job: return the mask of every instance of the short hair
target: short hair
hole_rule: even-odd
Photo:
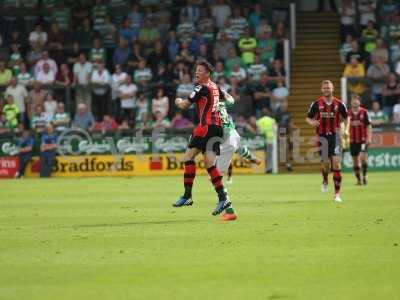
[[[331,84],[333,87],[333,82],[330,80],[323,80],[322,83],[322,85],[327,84]]]
[[[195,67],[199,66],[203,66],[205,68],[211,73],[214,71],[214,68],[208,61],[204,60],[198,60],[196,63]]]

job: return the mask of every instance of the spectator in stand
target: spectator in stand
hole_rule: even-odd
[[[93,30],[91,28],[91,22],[89,18],[85,17],[82,22],[83,23],[77,23],[78,25],[77,29],[75,32],[75,38],[74,38],[80,45],[82,49],[90,49],[92,45],[94,34]]]
[[[270,68],[268,73],[270,78],[270,80],[273,84],[274,83],[281,79],[285,81],[286,72],[283,66],[283,64],[281,60],[279,59],[275,59],[274,61],[271,70]]]
[[[89,58],[92,63],[94,63],[97,61],[101,61],[105,62],[107,59],[107,53],[104,47],[103,47],[101,39],[98,37],[96,37],[93,41],[93,47],[90,51]]]
[[[258,27],[256,28],[255,33],[258,37],[262,32],[272,32],[272,30],[271,26],[268,22],[268,19],[265,17],[263,17]]]
[[[212,78],[213,78],[214,81],[217,81],[220,77],[227,79],[228,75],[224,68],[224,66],[223,62],[219,61],[215,64],[215,67]]]
[[[390,73],[390,69],[388,65],[379,57],[372,56],[372,63],[368,68],[367,73],[367,77],[370,82],[372,86],[373,99],[377,101],[382,101],[382,91],[384,87],[388,77]]]
[[[374,50],[376,49],[376,39],[378,38],[379,34],[377,30],[375,29],[375,25],[373,21],[368,21],[367,26],[362,32],[361,39],[364,45],[364,51],[369,54]]]
[[[61,0],[57,2],[57,5],[52,14],[53,14],[54,20],[58,23],[61,30],[65,31],[69,30],[70,26],[71,16],[71,8],[65,5],[65,1]]]
[[[272,62],[275,58],[276,54],[276,50],[277,44],[276,39],[271,36],[271,31],[263,31],[259,33],[258,42],[257,40],[258,47],[257,51],[261,56],[261,60],[263,64],[267,65],[271,65]]]
[[[18,105],[15,104],[13,96],[9,94],[9,95],[6,96],[6,103],[4,106],[2,111],[5,115],[6,120],[8,123],[11,129],[15,129],[18,127],[18,123],[20,112]]]
[[[99,131],[103,133],[101,134],[104,134],[108,132],[112,132],[118,129],[118,125],[117,123],[110,115],[106,114],[105,116],[104,114],[102,121],[95,124],[95,131]]]
[[[348,52],[346,58],[346,63],[350,63],[351,59],[351,58],[355,57],[360,63],[365,61],[365,57],[363,51],[360,50],[358,41],[354,40],[351,45],[351,51]]]
[[[259,3],[255,3],[254,6],[252,13],[248,16],[249,24],[254,32],[257,29],[257,27],[258,29],[262,19],[267,17],[265,13],[263,12],[262,5]]]
[[[44,65],[47,64],[49,68],[49,69],[53,74],[57,74],[58,70],[57,64],[54,59],[50,58],[49,53],[48,51],[43,51],[42,54],[41,59],[35,64],[34,73],[37,77],[39,73],[40,72],[44,70]]]
[[[52,69],[51,71],[50,65],[47,63],[46,62],[43,66],[43,68],[38,71],[35,76],[35,80],[39,82],[44,85],[52,85],[55,81],[56,74],[55,73]]]
[[[371,110],[368,112],[372,126],[378,126],[382,125],[387,124],[389,119],[387,114],[383,111],[382,111],[380,107],[380,103],[378,101],[374,101],[372,104],[372,110]]]
[[[93,29],[99,33],[104,32],[105,22],[106,16],[110,13],[108,7],[104,4],[102,0],[96,0],[94,5],[91,10],[91,15],[93,23]]]
[[[43,27],[41,23],[37,23],[35,27],[35,30],[30,33],[29,36],[29,41],[31,45],[36,45],[40,47],[41,48],[43,48],[47,42],[48,36],[46,32],[44,30],[43,32]]]
[[[197,24],[198,31],[201,32],[202,36],[206,43],[210,44],[214,42],[214,31],[216,30],[215,26],[214,21],[212,18],[211,12],[209,7],[202,7],[200,13],[200,18]]]
[[[229,49],[228,57],[225,61],[225,65],[226,69],[227,72],[231,72],[233,68],[235,65],[239,65],[242,66],[243,64],[242,59],[238,56],[235,48],[230,48],[232,49]]]
[[[196,30],[192,35],[191,39],[189,43],[189,50],[193,55],[197,57],[197,59],[201,59],[198,57],[202,55],[202,56],[207,59],[208,57],[208,49],[207,45],[200,32]],[[205,53],[204,51],[205,48]]]
[[[162,112],[157,110],[153,115],[152,113],[152,119],[149,120],[146,125],[147,129],[166,129],[171,127],[171,123],[166,116],[163,116]]]
[[[389,59],[389,52],[387,48],[383,39],[379,38],[376,41],[376,48],[371,52],[371,56],[379,57],[386,63],[388,63]]]
[[[339,6],[339,13],[341,17],[341,24],[340,29],[342,42],[346,40],[345,39],[348,35],[355,36],[356,32],[355,24],[356,10],[356,5],[354,1],[348,0],[342,0],[340,5]]]
[[[358,3],[358,10],[360,14],[360,24],[362,28],[362,29],[366,27],[369,21],[373,21],[374,23],[376,22],[375,11],[377,7],[377,1],[375,0],[359,0]]]
[[[200,17],[200,10],[195,1],[193,0],[188,0],[186,5],[180,10],[180,16],[186,16],[191,23],[196,24]]]
[[[193,128],[193,123],[188,119],[183,116],[182,111],[178,110],[175,112],[175,116],[173,118],[171,122],[171,126],[173,129],[180,130],[188,130],[192,128]]]
[[[259,83],[255,86],[254,93],[253,92],[254,103],[253,105],[255,110],[256,116],[261,116],[261,111],[265,108],[269,110],[270,108],[270,99],[272,95],[271,90],[271,86],[269,83],[269,77],[267,73],[262,73],[264,74],[261,74]]]
[[[66,62],[67,62],[69,67],[72,69],[75,63],[76,63],[79,61],[79,57],[82,52],[82,50],[78,42],[74,41],[72,43],[71,49],[66,51]]]
[[[112,111],[114,116],[119,116],[120,112],[119,110],[120,108],[119,87],[123,84],[124,84],[128,75],[127,73],[122,71],[122,69],[121,65],[117,64],[116,63],[114,74],[112,74],[111,81],[111,93],[112,107]]]
[[[60,133],[64,131],[69,128],[71,120],[69,112],[65,112],[65,108],[63,103],[62,102],[58,102],[56,112],[52,120],[56,133]]]
[[[64,32],[60,28],[58,23],[56,22],[52,22],[50,28],[50,30],[48,36],[48,48],[56,53],[56,57],[59,58],[61,57],[57,55],[57,52],[63,49],[66,41],[65,40],[65,36]]]
[[[346,58],[349,52],[352,51],[352,43],[354,40],[354,38],[351,34],[347,35],[344,42],[341,46],[340,51],[339,49],[341,63],[344,64],[346,64]]]
[[[229,92],[235,100],[235,104],[233,108],[232,115],[235,116],[241,116],[239,115],[250,116],[253,112],[253,103],[252,92],[247,84],[243,84],[239,82],[237,78],[234,77],[230,79],[230,88]]]
[[[91,76],[92,92],[92,110],[96,119],[101,120],[105,114],[107,114],[110,110],[111,103],[110,100],[110,92],[111,76],[108,70],[106,69],[103,61],[99,61],[97,64],[97,68],[93,71]]]
[[[120,119],[133,119],[134,115],[134,111],[136,99],[136,94],[138,89],[136,85],[132,82],[131,76],[127,75],[125,78],[124,83],[119,86],[118,90],[118,94],[120,101]]]
[[[189,74],[184,74],[182,78],[181,82],[178,86],[176,90],[176,97],[179,98],[188,99],[194,88],[191,78]]]
[[[180,18],[180,22],[178,25],[176,30],[177,34],[178,37],[181,42],[190,42],[192,36],[196,29],[194,25],[195,24],[191,22],[186,15],[181,15]]]
[[[57,72],[56,80],[56,84],[66,87],[71,86],[74,81],[74,77],[67,64],[64,63],[60,65],[60,68],[58,74]]]
[[[221,90],[230,92],[229,91],[231,88],[230,83],[229,85],[224,77],[220,77],[217,81],[217,84]]]
[[[160,88],[157,88],[155,97],[152,100],[152,108],[151,110],[154,115],[158,110],[165,118],[168,114],[169,110],[169,100],[167,96],[165,95],[163,87],[158,87]]]
[[[130,21],[130,26],[135,29],[139,29],[142,25],[143,20],[143,16],[141,12],[140,11],[139,5],[137,2],[133,2],[131,6],[131,10],[127,17]]]
[[[277,80],[277,87],[276,87],[272,90],[271,101],[271,111],[273,116],[277,116],[276,115],[282,108],[285,104],[287,104],[289,93],[288,89],[285,86],[285,82],[283,78],[281,78]]]
[[[12,132],[12,128],[11,124],[7,121],[5,114],[0,110],[0,137],[1,135],[10,134],[8,133]]]
[[[229,39],[225,31],[223,30],[221,31],[220,32],[218,38],[216,42],[215,47],[219,53],[220,57],[224,60],[226,60],[228,58],[229,54],[229,49],[236,47],[234,45]]]
[[[49,125],[51,120],[49,116],[44,112],[43,111],[43,106],[39,104],[35,106],[35,110],[33,116],[32,114],[31,123],[31,127],[34,131],[36,134],[40,134],[44,132],[45,131],[47,126]]]
[[[266,169],[266,173],[272,173],[272,158],[273,144],[273,140],[275,137],[275,133],[276,121],[271,116],[271,114],[268,109],[264,108],[262,111],[262,117],[257,120],[256,125],[257,123],[257,128],[259,133],[264,135],[265,136],[266,144],[266,158],[265,163]]]
[[[47,125],[45,133],[41,136],[40,155],[40,178],[47,178],[51,177],[52,170],[56,154],[57,146],[57,137],[54,133],[53,125]]]
[[[174,62],[179,52],[179,46],[180,48],[179,42],[177,38],[176,32],[172,30],[173,31],[169,31],[168,38],[165,44],[166,44],[166,48],[168,53],[169,60],[172,62]]]
[[[18,83],[26,87],[30,87],[33,83],[33,77],[31,73],[27,70],[27,67],[25,62],[21,62],[19,68],[19,72],[17,76],[17,79]]]
[[[211,7],[211,13],[215,21],[216,26],[218,29],[222,29],[225,25],[226,20],[231,16],[231,9],[229,5],[223,0],[218,0],[216,4]]]
[[[30,131],[26,129],[25,128],[22,132],[22,136],[18,141],[18,152],[19,164],[19,168],[16,174],[15,173],[15,178],[22,178],[24,177],[26,168],[30,161],[31,161],[33,148],[34,144],[34,140],[30,135]]]
[[[93,69],[93,65],[89,62],[88,62],[84,53],[79,54],[79,61],[74,64],[73,68],[74,80],[76,95],[76,103],[85,103],[87,107],[91,108],[91,90],[89,86]]]
[[[51,120],[52,120],[56,112],[57,106],[57,102],[54,98],[52,92],[49,92],[46,97],[44,103],[44,111],[48,116],[50,119]]]
[[[394,104],[392,115],[392,123],[395,124],[400,124],[400,99],[399,99],[397,104],[395,106]]]
[[[388,24],[383,25],[381,28],[381,36],[386,39],[387,39],[390,45],[394,44],[400,37],[400,13],[398,10],[397,13],[394,18],[393,21]]]
[[[244,83],[247,79],[247,77],[246,70],[243,68],[238,64],[235,64],[230,72],[228,72],[228,78],[230,78],[234,77],[238,79],[239,83]]]
[[[250,28],[246,27],[244,30],[243,37],[239,39],[238,46],[241,52],[241,57],[244,64],[248,66],[254,63],[255,51],[256,53],[257,45],[257,40],[253,37],[252,37],[250,32]]]
[[[278,21],[275,26],[275,38],[277,42],[275,58],[283,60],[284,58],[284,42],[288,37],[288,35],[286,31],[285,25],[283,21]]]
[[[35,81],[33,85],[33,89],[28,93],[28,103],[27,108],[28,118],[31,118],[35,111],[37,106],[41,106],[41,110],[45,99],[47,95],[47,91],[46,91],[42,88],[42,84],[39,82]]]
[[[136,110],[136,117],[135,122],[136,120],[135,128],[139,129],[143,129],[143,124],[147,123],[149,108],[149,104],[143,92],[139,92],[137,93]]]
[[[393,21],[395,17],[398,12],[398,7],[399,9],[398,3],[395,2],[397,1],[389,0],[382,0],[384,1],[380,1],[379,6],[378,14],[378,18],[381,22],[381,24],[385,25],[389,24]]]
[[[114,65],[118,65],[125,66],[126,62],[127,63],[129,55],[130,55],[130,50],[127,46],[127,42],[124,38],[120,38],[118,43],[118,47],[114,50],[113,59],[113,63]]]
[[[388,77],[388,79],[385,86],[382,91],[383,99],[383,110],[384,110],[386,114],[390,116],[392,111],[393,106],[398,103],[398,99],[400,99],[400,84],[397,77],[396,73],[391,72]]]
[[[343,77],[346,77],[348,82],[348,91],[353,94],[362,95],[365,91],[365,82],[364,84],[365,76],[366,74],[364,65],[354,56],[353,58],[352,56],[350,63],[346,65],[343,73]]]
[[[7,86],[10,82],[12,78],[12,72],[10,69],[6,68],[6,65],[4,61],[2,60],[0,60],[0,87],[5,86]]]
[[[150,81],[152,80],[153,76],[151,69],[147,67],[147,63],[145,59],[143,59],[139,61],[138,68],[135,70],[134,75],[134,82],[138,83],[140,86],[141,87],[147,87]]]
[[[195,56],[190,52],[189,47],[189,43],[185,42],[182,42],[181,44],[181,48],[176,58],[176,62],[182,62],[187,65],[192,65],[195,61]]]
[[[155,28],[153,20],[150,18],[146,18],[144,24],[144,26],[140,29],[139,34],[139,40],[141,44],[145,47],[146,53],[147,51],[150,53],[154,44],[155,41],[161,38],[160,34],[157,28]]]
[[[95,123],[95,121],[93,115],[88,109],[85,103],[79,103],[78,106],[77,112],[75,115],[72,125],[73,128],[79,128],[89,132],[93,131]]]
[[[158,70],[158,66],[161,62],[165,65],[167,64],[169,60],[168,55],[164,50],[163,45],[161,40],[157,40],[154,44],[154,49],[150,54],[148,57],[149,65],[153,74],[156,74]]]
[[[11,95],[16,106],[17,104],[19,112],[18,120],[24,124],[26,123],[25,113],[26,111],[26,104],[28,100],[28,93],[25,87],[17,82],[16,78],[12,77],[10,84],[5,91],[5,96]]]
[[[128,57],[127,66],[127,72],[129,73],[133,73],[136,68],[138,67],[140,59],[141,60],[145,60],[145,55],[140,43],[139,42],[135,42],[132,46],[132,50],[130,52],[130,56]]]
[[[26,60],[28,64],[28,65],[33,66],[42,58],[43,53],[42,48],[37,44],[35,44],[31,46],[31,50],[29,51],[28,52],[26,56]]]
[[[104,44],[106,48],[114,48],[116,44],[117,38],[117,34],[118,30],[115,24],[113,22],[112,24],[111,16],[109,15],[107,15],[105,19],[104,30],[103,34],[103,38]]]
[[[233,32],[234,37],[235,35],[235,39],[239,40],[243,35],[245,33],[245,29],[249,27],[247,20],[243,15],[240,6],[236,6],[233,10],[233,15],[230,19],[230,23],[231,29]],[[249,37],[250,35],[250,30],[249,32]]]
[[[19,68],[20,64],[22,61],[22,57],[20,49],[18,45],[19,44],[11,44],[11,52],[8,64],[9,68],[11,69],[13,74],[18,74],[19,72]]]
[[[395,68],[395,67],[400,60],[400,38],[398,38],[396,43],[390,46],[390,59],[391,67]]]
[[[120,29],[119,30],[119,38],[122,38],[131,43],[135,42],[138,39],[139,35],[139,27],[133,27],[129,18],[124,18],[122,22],[122,25]]]

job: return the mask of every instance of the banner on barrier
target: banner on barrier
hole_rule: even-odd
[[[182,175],[184,167],[183,160],[184,153],[174,153],[172,154],[160,154],[154,155],[150,154],[136,155],[123,155],[119,156],[107,155],[79,156],[57,156],[54,164],[52,177],[85,177],[108,176],[134,176],[175,175]],[[265,172],[265,155],[264,151],[256,151],[255,154],[262,160],[262,164],[257,166],[247,163],[235,154],[232,161],[234,173],[239,174],[259,174]],[[26,173],[26,177],[34,177],[39,175],[39,159],[35,156],[31,163],[27,168]],[[199,174],[206,174],[205,166],[201,156],[198,156],[196,160],[197,169]]]
[[[8,156],[6,157],[0,157],[0,178],[13,178],[17,172],[19,168],[19,161],[18,157]]]
[[[382,171],[387,170],[389,171],[400,170],[400,148],[373,148],[368,150],[368,167],[370,171]],[[343,157],[342,166],[343,171],[353,171],[353,165],[352,158],[349,152],[345,152]]]

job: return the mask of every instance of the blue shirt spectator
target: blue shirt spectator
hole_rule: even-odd
[[[92,131],[94,127],[95,121],[93,115],[90,111],[87,110],[87,106],[83,103],[78,104],[78,113],[75,115],[73,123],[73,127],[82,129],[88,131]]]

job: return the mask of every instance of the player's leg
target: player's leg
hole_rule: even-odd
[[[200,151],[199,149],[192,147],[194,148],[187,148],[184,157],[184,193],[172,206],[177,207],[185,206],[193,204],[192,195],[192,191],[193,183],[195,178],[196,172],[195,158]]]
[[[356,176],[357,180],[357,185],[361,185],[360,170],[360,157],[359,144],[353,143],[351,144],[350,145],[350,151],[353,161],[353,167],[354,175]]]
[[[227,183],[233,184],[232,183],[233,168],[232,161],[229,165],[227,173]]]
[[[362,179],[364,185],[368,184],[367,183],[368,177],[368,154],[367,149],[365,144],[363,144],[364,146],[365,147],[361,149],[360,156],[361,163],[362,169],[363,178]]]
[[[341,202],[340,193],[342,179],[341,168],[340,160],[339,156],[335,155],[333,156],[332,157],[332,169],[333,173],[334,191],[334,201],[337,202]]]
[[[249,162],[252,163],[259,165],[261,164],[261,160],[250,151],[247,146],[240,146],[238,150],[238,154],[244,159]]]
[[[322,182],[321,191],[325,194],[328,190],[328,177],[330,170],[331,162],[328,151],[328,140],[326,137],[320,136],[318,139],[317,144],[319,148],[319,152],[321,159],[321,166]]]

